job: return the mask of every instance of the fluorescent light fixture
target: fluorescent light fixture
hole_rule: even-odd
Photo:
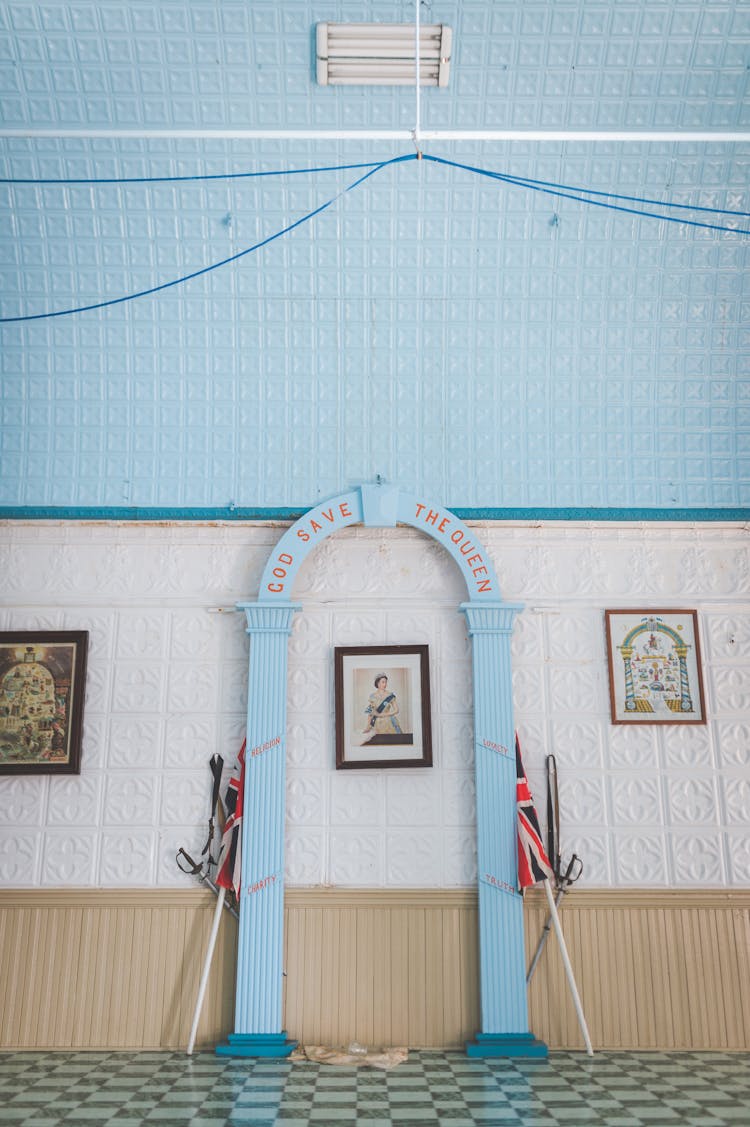
[[[316,69],[317,83],[323,85],[414,85],[416,77],[415,49],[416,43],[416,24],[318,23],[316,29],[317,60]],[[447,86],[452,42],[452,29],[445,25],[419,25],[419,73],[421,86]]]

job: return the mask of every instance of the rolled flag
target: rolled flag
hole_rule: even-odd
[[[226,817],[218,860],[218,871],[215,883],[220,887],[234,891],[235,896],[239,899],[241,880],[241,827],[243,811],[246,743],[244,740],[225,793],[224,804]]]
[[[538,817],[535,808],[522,763],[518,735],[516,734],[515,750],[516,754],[517,784],[517,825],[518,847],[518,880],[520,891],[543,880],[554,880],[554,872],[543,846]]]

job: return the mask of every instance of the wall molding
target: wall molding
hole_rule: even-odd
[[[185,889],[165,888],[131,888],[127,889],[72,887],[68,888],[32,888],[0,889],[0,909],[39,907],[57,908],[64,907],[200,908],[211,909],[216,898],[209,890],[198,887]],[[625,888],[609,888],[573,889],[563,900],[565,911],[633,909],[655,910],[680,908],[693,909],[733,908],[750,910],[750,889],[729,889]],[[287,888],[285,892],[285,905],[290,908],[346,907],[379,908],[442,907],[475,908],[479,899],[474,886],[449,889],[402,888],[380,889],[312,886]],[[544,907],[546,900],[541,886],[526,890],[525,901],[529,907]]]
[[[142,522],[236,522],[251,521],[293,522],[305,514],[308,507],[240,507],[231,505],[224,507],[139,507],[99,506],[95,507],[67,506],[0,506],[0,521],[42,520]],[[654,522],[742,522],[750,520],[750,507],[707,508],[545,507],[449,507],[445,509],[461,520],[472,521],[519,521]]]

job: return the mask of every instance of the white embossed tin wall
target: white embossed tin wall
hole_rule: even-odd
[[[476,538],[490,551],[505,598],[526,603],[513,636],[514,704],[529,776],[543,814],[545,754],[555,752],[559,765],[564,849],[584,858],[586,885],[595,886],[738,887],[750,882],[750,816],[748,690],[750,686],[750,562],[746,530],[738,525],[476,523]],[[217,749],[228,760],[240,747],[245,721],[247,646],[243,614],[216,612],[256,595],[263,567],[283,528],[257,524],[172,525],[60,522],[9,522],[0,527],[0,628],[88,629],[91,635],[81,776],[0,778],[0,882],[12,886],[188,887],[173,862],[179,845],[198,853],[204,843],[209,797],[208,757]],[[357,530],[337,532],[306,561],[293,594],[302,605],[290,639],[286,859],[289,886],[462,887],[476,882],[470,647],[459,605],[466,593],[456,566],[441,548],[413,530]],[[334,645],[422,642],[430,645],[435,766],[431,771],[334,771],[332,654]],[[603,611],[608,607],[695,607],[699,613],[708,722],[704,727],[610,725]]]
[[[207,129],[409,131],[415,124],[414,91],[401,87],[321,87],[314,82],[314,25],[319,20],[410,21],[413,0],[337,0],[323,7],[303,0],[142,0],[0,3],[0,117],[19,136],[0,136],[0,177],[34,183],[0,183],[1,318],[40,317],[113,301],[101,309],[0,325],[3,394],[0,507],[249,507],[302,509],[374,475],[457,508],[735,509],[750,503],[750,391],[745,344],[748,235],[688,225],[693,222],[747,229],[748,140],[679,138],[690,130],[746,130],[750,18],[743,0],[564,1],[435,0],[428,15],[454,30],[449,85],[422,91],[422,128],[438,130],[639,130],[639,140],[425,141],[424,154],[460,163],[462,168],[415,160],[386,167],[349,192],[364,165],[415,154],[411,140],[263,140],[206,136]],[[482,176],[476,169],[570,186],[562,196]],[[69,136],[96,130],[130,130],[127,136]]]

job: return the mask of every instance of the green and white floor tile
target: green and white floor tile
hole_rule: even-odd
[[[592,1059],[580,1053],[554,1052],[546,1062],[468,1060],[462,1053],[412,1052],[406,1062],[387,1072],[366,1068],[336,1067],[306,1062],[221,1059],[208,1052],[189,1057],[176,1053],[0,1053],[0,1127],[175,1127],[188,1124],[194,1127],[344,1127],[348,1124],[376,1124],[380,1127],[423,1127],[432,1123],[452,1127],[750,1127],[750,1057],[740,1054],[700,1053],[597,1053]]]

